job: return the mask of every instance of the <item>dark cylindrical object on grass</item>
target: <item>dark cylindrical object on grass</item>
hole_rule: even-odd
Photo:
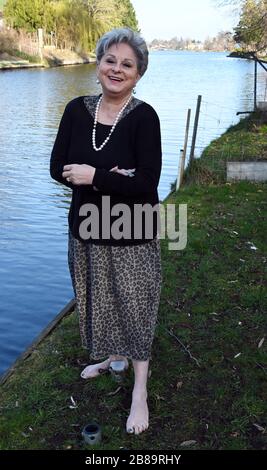
[[[89,423],[91,424],[87,424],[83,429],[82,434],[84,441],[88,444],[93,445],[97,444],[101,442],[101,430],[99,426],[95,423]]]

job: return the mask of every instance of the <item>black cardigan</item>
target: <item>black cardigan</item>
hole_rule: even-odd
[[[136,223],[133,216],[135,204],[149,204],[154,207],[159,202],[157,190],[161,169],[161,140],[159,119],[154,109],[147,103],[133,98],[120,119],[108,142],[101,151],[97,152],[92,147],[92,132],[94,120],[94,112],[99,96],[78,97],[68,103],[62,117],[52,152],[50,164],[50,173],[53,179],[73,189],[72,200],[68,218],[70,229],[74,237],[85,243],[93,243],[105,245],[128,245],[144,243],[156,237],[159,230],[157,223],[157,214],[153,213],[153,235],[147,239],[145,235],[145,219],[142,220],[142,236],[138,238],[134,235],[134,227]],[[111,235],[108,240],[102,233],[102,209],[104,209],[102,196],[110,196],[110,212],[117,203],[124,203],[130,208],[131,216],[131,229],[125,237],[118,240]],[[96,169],[92,185],[74,185],[68,182],[62,177],[63,165],[75,163],[92,165]],[[94,235],[91,224],[88,228],[90,235],[88,239],[81,237],[79,230],[81,222],[88,218],[90,211],[85,215],[78,215],[81,207],[85,203],[94,204],[99,211],[100,232],[98,237]],[[109,133],[111,126],[97,123],[96,142],[97,147],[101,144]],[[108,170],[117,165],[125,169],[136,168],[135,176],[131,177],[113,173]],[[114,216],[109,213],[111,226],[122,214]],[[93,186],[97,187],[98,191],[93,190]]]

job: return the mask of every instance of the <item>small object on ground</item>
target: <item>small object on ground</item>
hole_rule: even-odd
[[[109,370],[111,373],[113,377],[117,382],[121,382],[122,381],[126,370],[127,370],[128,366],[124,360],[113,360],[115,361],[111,361],[110,364]]]
[[[100,443],[101,441],[101,429],[99,425],[95,423],[89,423],[83,428],[82,435],[85,442],[86,443],[90,445],[94,445]]]

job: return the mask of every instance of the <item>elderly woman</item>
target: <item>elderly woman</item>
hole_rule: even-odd
[[[50,171],[52,178],[72,189],[72,199],[69,215],[69,265],[79,318],[82,345],[89,350],[92,359],[100,362],[87,366],[80,375],[85,379],[96,377],[117,361],[124,361],[125,370],[128,366],[128,358],[132,361],[135,377],[131,408],[126,427],[127,432],[138,434],[148,428],[147,384],[148,369],[160,297],[161,281],[160,243],[158,235],[158,195],[157,190],[161,169],[161,141],[159,120],[154,108],[133,96],[134,88],[147,69],[148,51],[145,42],[138,34],[127,28],[113,30],[105,34],[99,41],[96,48],[97,64],[97,77],[103,92],[97,96],[84,96],[76,98],[68,103],[63,114],[51,156]],[[152,209],[149,217],[145,212],[140,216],[140,207]]]

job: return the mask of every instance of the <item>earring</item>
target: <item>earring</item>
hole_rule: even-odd
[[[100,84],[100,82],[98,78],[96,80],[97,85],[98,84]]]
[[[132,91],[134,95],[135,93],[136,95],[136,88],[134,87]]]

